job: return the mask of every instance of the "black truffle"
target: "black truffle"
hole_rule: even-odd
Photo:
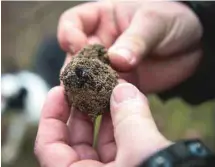
[[[60,74],[60,79],[63,83],[65,88],[66,94],[68,97],[69,103],[74,107],[78,109],[78,110],[87,114],[94,120],[97,116],[109,111],[109,103],[111,94],[113,89],[117,84],[118,74],[110,67],[108,59],[106,49],[102,46],[97,44],[95,45],[89,45],[85,47],[74,56],[69,64],[65,67],[64,71]]]

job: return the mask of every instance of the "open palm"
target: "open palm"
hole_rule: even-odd
[[[132,167],[137,165],[153,153],[169,145],[171,143],[161,135],[156,126],[150,112],[147,101],[144,95],[140,92],[133,85],[123,82],[116,86],[111,97],[111,114],[107,113],[102,117],[102,121],[98,137],[97,147],[93,149],[93,124],[88,117],[83,114],[72,109],[71,112],[64,95],[64,89],[60,86],[52,89],[49,93],[43,108],[35,145],[35,152],[42,167],[84,167],[98,167],[103,166],[116,167],[127,166]]]

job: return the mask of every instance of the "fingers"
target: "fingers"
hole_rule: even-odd
[[[64,13],[60,19],[59,23],[58,32],[58,39],[62,48],[67,51],[74,53],[75,53],[83,47],[87,42],[87,35],[88,35],[93,32],[97,25],[98,25],[99,17],[99,10],[98,3],[85,3],[87,4],[80,5],[71,9],[70,9]]]
[[[65,143],[69,143],[67,133],[63,133],[62,135],[58,135],[63,132],[62,129],[66,132],[67,128],[66,123],[68,119],[70,114],[70,110],[65,97],[63,88],[59,86],[56,87],[51,89],[44,104],[41,116],[40,124],[38,134],[39,138],[41,134],[44,143],[50,143],[61,140],[64,140]],[[51,122],[55,122],[57,123],[49,127],[49,121]],[[59,125],[59,129],[58,127],[55,128],[58,128],[54,130],[54,125]],[[50,134],[48,133],[46,132],[50,132]]]
[[[37,136],[35,144],[35,153],[42,167],[46,166],[51,167],[68,166],[74,162],[78,160],[78,156],[74,150],[69,146],[69,136],[68,129],[66,123],[69,117],[70,110],[64,95],[64,91],[62,87],[54,87],[49,93],[46,101],[43,108],[41,118],[39,125]]]
[[[93,124],[91,120],[90,120],[88,116],[76,110],[75,110],[70,118],[70,119],[68,123],[70,135],[70,143],[73,148],[77,153],[79,156],[79,157],[81,160],[86,159],[90,159],[97,160],[99,159],[97,154],[94,148],[92,147],[93,143]]]
[[[108,163],[115,160],[116,154],[116,145],[114,137],[113,128],[112,120],[110,114],[111,113],[105,113],[102,117],[102,119],[101,124],[99,132],[97,145],[97,149],[101,162],[106,163]]]
[[[126,83],[122,83],[115,87],[111,99],[111,114],[113,122],[114,130],[114,134],[118,150],[116,158],[116,166],[134,166],[138,164],[145,158],[149,156],[158,150],[170,144],[159,132],[157,128],[151,115],[147,100],[145,96],[139,92],[137,88],[130,84]]]
[[[139,85],[138,85],[141,89],[142,92],[152,93],[156,92],[157,93],[170,89],[175,86],[182,82],[191,76],[196,70],[202,57],[202,53],[201,49],[197,49],[190,52],[180,54],[172,56],[167,59],[163,60],[156,60],[150,59],[143,61],[139,67],[137,69],[137,73],[141,74],[141,76],[138,81]]]
[[[114,136],[113,125],[110,113],[105,113],[102,117],[102,119],[99,131],[97,145],[97,149],[101,162],[106,163],[108,163],[114,161],[116,156],[116,152],[117,150]],[[119,78],[118,83],[128,83],[124,80]]]
[[[83,4],[69,10],[64,13],[61,18],[59,22],[58,33],[58,39],[62,48],[67,51],[74,53],[81,49],[84,45],[97,43],[102,44],[106,47],[110,47],[118,35],[118,30],[116,27],[114,16],[113,7],[112,3],[104,1],[103,2],[89,3]]]
[[[83,160],[81,161],[80,161],[76,163],[75,163],[68,167],[104,167],[104,164],[100,163],[99,161],[89,160]]]
[[[146,56],[151,49],[165,36],[166,30],[166,25],[167,27],[165,20],[161,19],[159,15],[154,12],[149,11],[147,10],[139,9],[133,18],[129,26],[116,41],[113,46],[109,49],[109,53],[110,59],[113,65],[114,66],[122,71],[127,71],[129,70],[139,63],[142,58]]]

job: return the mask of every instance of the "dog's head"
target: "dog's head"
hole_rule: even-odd
[[[25,87],[23,87],[17,75],[13,74],[3,74],[1,78],[1,111],[2,115],[5,111],[12,109],[19,109],[19,110],[24,108],[24,101],[26,97],[27,93],[27,91]]]

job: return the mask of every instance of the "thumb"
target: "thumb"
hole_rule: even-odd
[[[127,71],[131,69],[137,65],[144,56],[145,58],[149,51],[153,49],[164,37],[166,33],[166,29],[167,25],[165,20],[160,18],[159,14],[155,12],[150,10],[151,9],[142,8],[137,11],[137,12],[134,16],[129,27],[124,31],[109,50],[109,57],[112,64],[117,70],[122,71]]]
[[[111,99],[111,114],[113,122],[115,139],[117,146],[118,151],[116,158],[116,166],[120,167],[123,166],[134,166],[138,164],[152,154],[162,148],[167,146],[171,143],[165,139],[159,132],[155,124],[150,111],[146,97],[134,86],[130,84],[126,83],[122,83],[117,85],[113,91]]]

